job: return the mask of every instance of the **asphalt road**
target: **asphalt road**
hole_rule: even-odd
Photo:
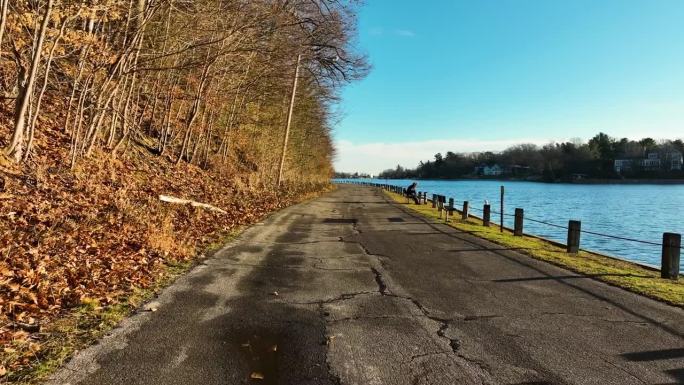
[[[346,185],[318,199],[286,209],[258,224],[182,278],[98,344],[81,352],[50,381],[54,384],[167,384],[365,384],[537,384],[684,384],[684,311],[647,299],[527,257],[449,227],[427,221],[388,201],[377,189]]]

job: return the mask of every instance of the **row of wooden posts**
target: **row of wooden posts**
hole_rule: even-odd
[[[681,234],[675,233],[664,233],[662,247],[661,278],[677,280],[679,275],[681,247]],[[420,204],[427,204],[431,202],[433,208],[438,209],[441,220],[443,211],[445,222],[449,222],[449,217],[454,215],[454,198],[449,198],[447,204],[447,199],[444,195],[432,194],[432,199],[427,199],[427,192],[417,192],[416,196]],[[581,221],[575,220],[569,220],[567,228],[567,241],[565,245],[567,253],[577,254],[580,250],[581,228]],[[523,236],[524,218],[524,210],[516,207],[514,217],[513,236]],[[406,189],[400,186],[362,182],[362,184],[378,187],[402,195],[406,195]],[[482,222],[484,226],[489,227],[491,223],[491,204],[484,204]],[[469,202],[464,200],[461,212],[461,220],[467,220],[469,216]],[[504,227],[503,218],[503,209],[502,207],[500,227],[502,231]]]

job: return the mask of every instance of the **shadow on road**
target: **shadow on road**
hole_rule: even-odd
[[[677,359],[684,360],[684,348],[679,348],[677,349],[669,349],[637,352],[621,354],[623,357],[631,361],[645,361],[668,360]],[[684,384],[684,367],[681,368],[668,370],[665,372],[676,381],[674,384]]]
[[[424,218],[419,214],[412,211],[401,204],[397,204],[384,196],[385,201],[389,204],[393,205],[409,216],[423,223],[428,226],[436,232],[471,245],[480,251],[489,251],[491,255],[506,259],[514,263],[532,270],[549,279],[555,279],[553,275],[535,266],[537,262],[530,259],[525,259],[513,254],[507,254],[508,250],[505,249],[489,248],[482,246],[484,240],[478,241],[468,238],[469,232],[462,231],[457,229],[436,223]],[[656,319],[642,313],[637,309],[630,308],[605,296],[594,290],[573,283],[568,280],[560,279],[558,282],[569,287],[613,306],[669,334],[680,338],[684,338],[683,334],[674,328],[660,322]]]
[[[300,225],[296,230],[287,231],[274,242],[273,248],[257,266],[235,284],[222,285],[222,281],[234,279],[236,270],[227,266],[234,262],[236,253],[257,249],[252,246],[241,246],[213,259],[212,265],[191,278],[189,288],[175,293],[173,300],[159,308],[143,326],[126,337],[127,345],[99,358],[100,369],[88,377],[82,384],[102,385],[109,384],[192,384],[335,385],[340,381],[331,374],[327,365],[326,327],[318,305],[294,306],[280,301],[273,293],[277,290],[297,290],[311,280],[307,275],[316,273],[307,270],[272,268],[281,265],[302,264],[304,259],[292,259],[287,243],[306,240],[306,229]],[[222,295],[221,291],[235,290],[230,287],[237,288],[238,295]]]
[[[590,279],[600,277],[612,276],[617,277],[631,277],[650,278],[647,276],[642,276],[630,274],[592,274],[588,275],[574,275],[552,276],[521,278],[502,279],[492,280],[492,282],[506,283],[509,282],[525,282],[529,281],[550,280],[557,280],[557,281],[569,279]]]

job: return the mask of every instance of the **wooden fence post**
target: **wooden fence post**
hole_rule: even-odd
[[[483,226],[489,227],[490,226],[491,214],[491,207],[489,204],[485,204],[483,210]]]
[[[454,209],[454,198],[449,198],[449,202],[448,207],[449,215],[453,215]]]
[[[462,214],[462,220],[467,220],[469,215],[469,203],[468,201],[464,201],[463,203]]]
[[[505,189],[503,185],[500,188],[500,231],[503,232],[504,224],[504,195]]]
[[[567,246],[567,252],[575,254],[579,252],[580,245],[581,227],[581,222],[574,220],[570,220],[568,225]]]
[[[523,234],[524,209],[520,208],[516,208],[515,211],[514,232],[514,236],[522,236]]]
[[[676,280],[678,279],[680,264],[681,238],[681,234],[675,233],[663,233],[662,253],[661,274],[661,278]]]
[[[436,208],[436,196],[437,196],[436,194],[432,194],[432,208]]]

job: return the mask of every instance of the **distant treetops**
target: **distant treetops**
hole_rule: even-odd
[[[422,162],[414,169],[407,169],[400,166],[382,172],[378,177],[395,179],[416,178],[432,179],[470,177],[506,177],[549,180],[562,180],[592,178],[684,178],[684,167],[681,162],[684,152],[684,143],[681,139],[657,141],[651,138],[645,138],[638,141],[625,138],[619,139],[613,138],[603,133],[599,133],[587,142],[577,140],[561,143],[551,143],[540,147],[533,144],[523,144],[512,146],[501,152],[455,153],[450,151],[443,155],[439,152],[433,159]]]

